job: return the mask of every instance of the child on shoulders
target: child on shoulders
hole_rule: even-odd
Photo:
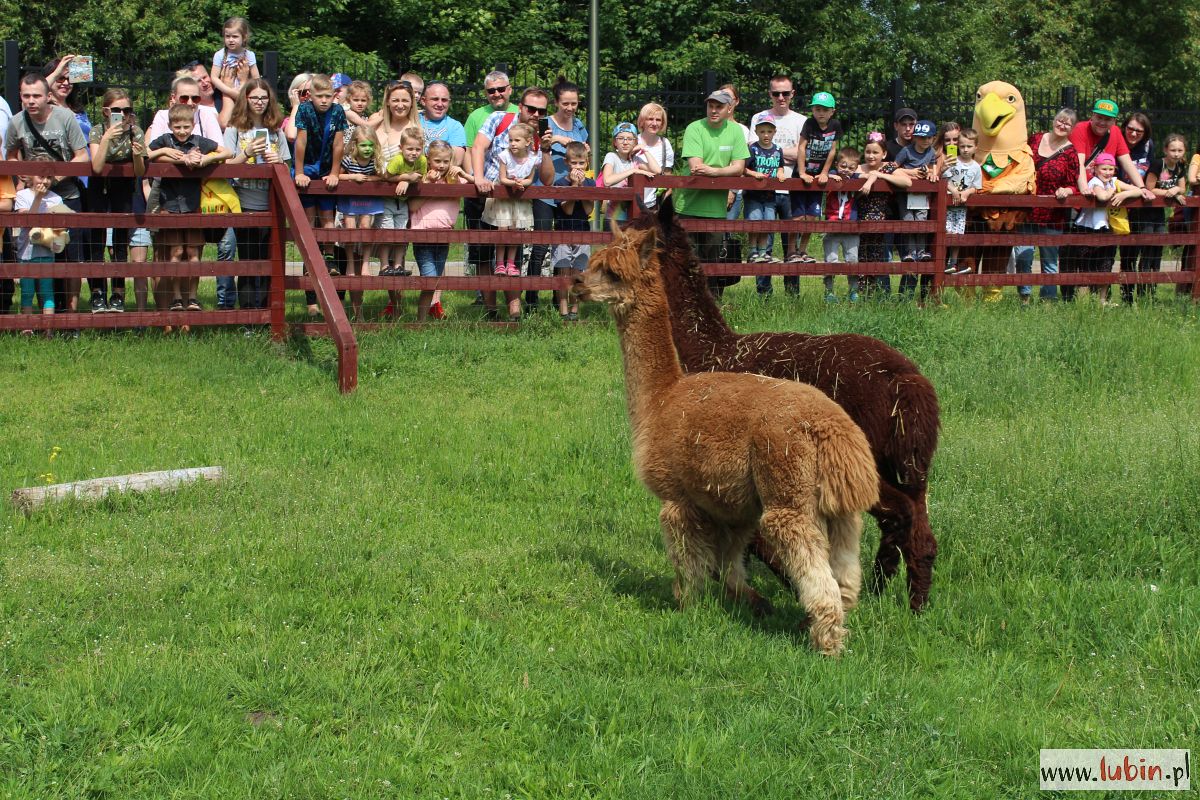
[[[255,53],[246,47],[251,37],[250,26],[246,17],[234,16],[226,20],[223,26],[223,38],[225,46],[214,53],[210,75],[213,86],[231,102],[235,100],[243,84],[249,79],[261,77],[257,64]]]

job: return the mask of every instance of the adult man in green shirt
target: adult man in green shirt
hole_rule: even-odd
[[[470,174],[473,168],[472,147],[477,133],[489,116],[496,111],[518,112],[518,107],[509,101],[513,90],[507,74],[501,71],[492,71],[485,76],[484,85],[488,103],[474,110],[468,117],[464,126],[467,148],[462,167]],[[493,245],[469,244],[467,246],[467,267],[471,274],[479,274],[479,263],[489,263],[492,257]],[[469,229],[479,229],[485,198],[481,197],[476,198],[466,197],[463,203],[464,224]]]
[[[712,177],[741,177],[749,152],[741,127],[729,119],[734,99],[728,91],[717,89],[706,98],[706,115],[704,119],[693,122],[685,130],[681,154],[684,161],[686,175]],[[680,216],[707,219],[726,219],[728,194],[727,190],[679,189],[674,194],[675,209]],[[690,233],[689,237],[702,262],[717,261],[723,233],[714,231]]]

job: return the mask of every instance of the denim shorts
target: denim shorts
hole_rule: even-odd
[[[137,228],[132,231],[129,243],[129,247],[149,247],[153,245],[152,236],[150,230],[146,228]]]
[[[822,204],[823,192],[790,192],[791,218],[806,217],[820,217],[822,212]]]
[[[318,211],[329,212],[335,212],[337,197],[333,195],[317,195],[301,194],[300,197],[302,208],[311,208],[315,207]]]
[[[773,198],[764,201],[752,198],[748,196],[744,199],[745,211],[745,219],[749,221],[774,221],[776,218],[776,206]]]

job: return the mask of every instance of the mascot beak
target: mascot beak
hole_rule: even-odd
[[[983,134],[990,136],[996,136],[1008,121],[1017,113],[1012,105],[1003,100],[992,91],[977,103],[976,113],[983,124]]]

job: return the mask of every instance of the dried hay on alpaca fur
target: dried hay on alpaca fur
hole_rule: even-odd
[[[879,593],[897,570],[902,556],[906,566],[910,609],[920,611],[928,600],[937,546],[927,512],[927,480],[938,441],[940,418],[938,396],[932,384],[904,354],[880,340],[862,335],[841,333],[818,335],[800,332],[737,334],[729,327],[708,290],[706,278],[667,197],[657,214],[641,214],[627,226],[627,230],[655,229],[659,237],[660,270],[667,289],[675,347],[684,370],[691,373],[718,371],[754,373],[809,383],[839,403],[863,431],[872,448],[880,480],[880,498],[870,512],[878,520],[881,537],[873,568],[871,589]],[[787,579],[766,542],[759,540],[751,548],[781,578]]]
[[[593,255],[587,270],[575,283],[581,297],[609,303],[620,334],[636,474],[662,502],[660,518],[665,546],[676,571],[676,595],[683,606],[710,575],[720,575],[727,593],[762,612],[768,604],[747,584],[744,555],[756,536],[770,543],[809,616],[811,642],[823,653],[834,655],[843,649],[845,612],[856,603],[861,585],[859,550],[862,512],[877,502],[879,480],[869,446],[861,430],[839,406],[814,387],[792,381],[739,373],[683,374],[672,342],[666,294],[658,267],[656,232],[652,230],[615,236],[613,245]]]

